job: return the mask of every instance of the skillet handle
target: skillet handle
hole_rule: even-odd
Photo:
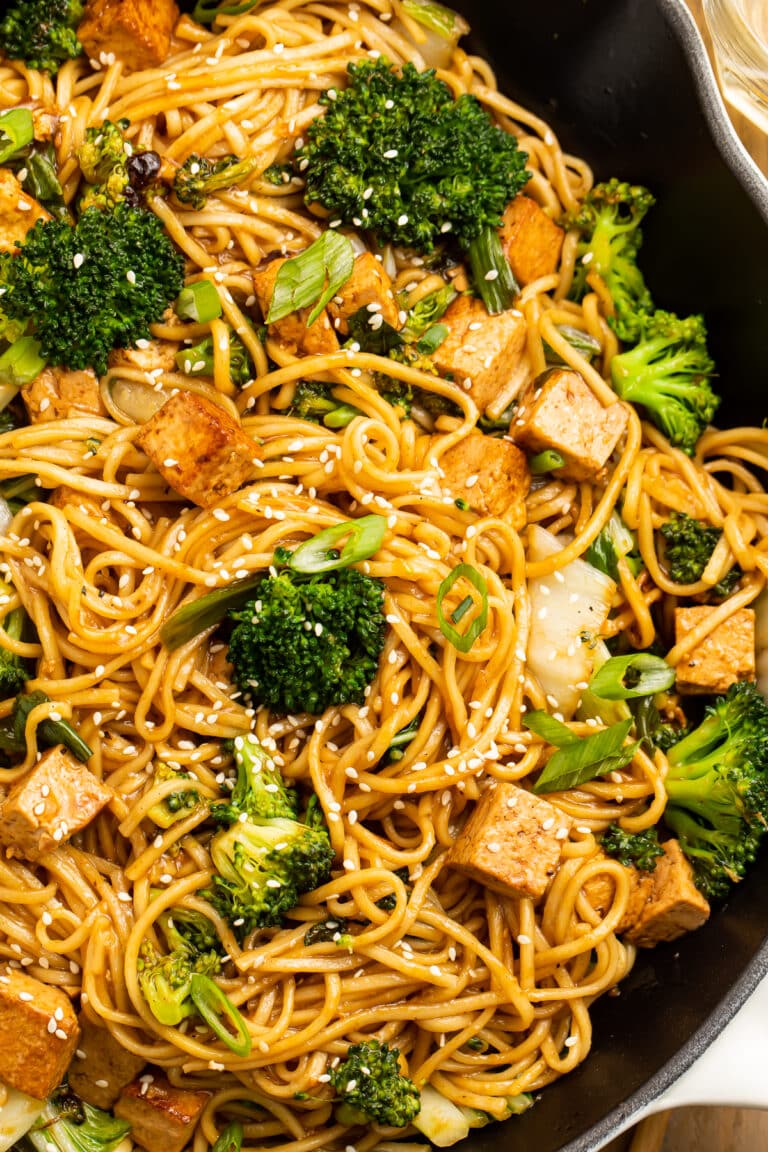
[[[767,976],[721,1033],[688,1070],[641,1114],[646,1116],[668,1109],[691,1105],[721,1105],[744,1107],[768,1108],[768,986]]]

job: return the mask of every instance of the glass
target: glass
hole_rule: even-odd
[[[713,42],[717,70],[723,93],[728,102],[763,131],[768,133],[768,0],[703,0],[703,7]]]

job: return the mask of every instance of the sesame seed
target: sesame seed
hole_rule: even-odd
[[[497,279],[499,274],[497,269],[491,269],[485,273],[484,279],[487,281],[493,281]]]
[[[531,941],[530,937],[524,934],[519,934],[517,938],[518,944],[523,945],[530,945],[532,941]]]
[[[84,254],[79,252],[74,255],[73,260],[73,265],[75,269],[79,269],[83,264],[85,260]]]

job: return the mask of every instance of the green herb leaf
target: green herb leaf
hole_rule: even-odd
[[[438,591],[436,605],[438,620],[441,632],[450,643],[462,653],[467,653],[486,626],[488,617],[488,595],[486,581],[480,572],[469,564],[458,564],[442,582]],[[462,633],[455,629],[443,613],[442,605],[445,597],[460,579],[466,579],[481,595],[481,609],[471,621],[466,631]]]
[[[373,514],[355,520],[345,521],[327,528],[301,544],[286,561],[287,566],[298,572],[315,574],[339,569],[364,560],[375,554],[380,547],[387,527],[387,518]],[[343,544],[340,549],[336,546],[343,540]]]
[[[534,787],[534,792],[539,794],[565,790],[577,787],[607,773],[625,768],[631,761],[638,745],[622,746],[633,722],[630,718],[585,738],[577,740],[559,748],[551,757]]]
[[[675,670],[661,658],[649,653],[640,652],[622,656],[613,657],[604,662],[591,678],[589,688],[594,695],[606,700],[624,700],[653,695],[667,690],[675,683]]]
[[[311,326],[319,316],[323,309],[352,274],[354,265],[354,250],[349,239],[341,233],[328,229],[304,251],[280,265],[266,322],[273,323],[299,309],[315,305],[307,320],[307,325]]]
[[[579,737],[575,735],[567,725],[544,710],[536,710],[525,715],[523,719],[524,726],[555,747],[563,747],[579,741]]]

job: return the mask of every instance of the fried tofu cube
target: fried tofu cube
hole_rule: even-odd
[[[180,14],[175,0],[87,0],[83,18],[78,28],[78,37],[89,59],[101,62],[115,56],[131,71],[159,66],[169,55],[172,33]]]
[[[204,508],[210,507],[236,490],[253,475],[258,457],[257,444],[243,432],[238,422],[223,409],[197,393],[179,391],[169,398],[143,427],[136,441],[168,484],[187,500]]]
[[[323,309],[318,317],[310,327],[307,322],[312,308],[300,308],[268,326],[270,332],[288,352],[295,354],[316,355],[332,353],[339,350],[339,343],[330,320],[327,309]],[[285,259],[273,259],[260,265],[252,273],[254,289],[261,311],[265,319],[269,312],[279,268],[285,263]]]
[[[180,343],[167,340],[153,339],[142,343],[142,346],[128,349],[117,349],[110,354],[109,361],[109,369],[116,369],[125,368],[149,373],[161,369],[165,372],[177,372],[177,367],[175,357],[181,347]]]
[[[502,246],[517,281],[523,286],[541,277],[554,273],[558,267],[565,233],[532,198],[520,194],[510,202],[503,216],[500,234]]]
[[[79,1043],[67,1075],[69,1086],[83,1101],[108,1111],[117,1099],[122,1089],[137,1077],[147,1063],[144,1058],[129,1051],[117,1041],[108,1028],[94,1024],[82,1010],[78,1018],[81,1034]]]
[[[0,844],[5,845],[7,856],[15,856],[31,861],[54,849],[87,826],[112,799],[113,792],[62,746],[58,745],[46,751],[32,769],[14,785],[0,805]]]
[[[442,486],[457,498],[463,498],[478,514],[506,519],[518,531],[526,522],[525,501],[530,484],[530,475],[525,454],[515,445],[506,440],[473,432],[445,452],[440,458],[440,466],[443,472]]]
[[[131,1123],[131,1138],[149,1152],[180,1152],[190,1142],[196,1125],[211,1093],[204,1091],[192,1091],[172,1086],[169,1081],[156,1075],[153,1081],[147,1085],[139,1081],[134,1081],[123,1088],[114,1107],[114,1115]]]
[[[626,408],[619,401],[604,408],[579,373],[568,369],[552,369],[537,380],[531,390],[523,396],[510,430],[516,442],[534,454],[551,449],[560,453],[567,461],[557,474],[573,480],[590,479],[602,469],[610,457],[626,428],[628,417]]]
[[[76,1016],[69,997],[60,989],[37,980],[18,970],[8,968],[0,972],[0,1036],[4,1037],[0,1049],[0,1081],[38,1100],[46,1099],[62,1081],[77,1046],[80,1033]]]
[[[372,252],[364,252],[356,257],[351,276],[328,305],[328,313],[335,329],[345,335],[349,332],[347,320],[362,308],[368,309],[372,317],[377,314],[382,316],[384,321],[394,328],[400,328],[398,308],[396,304],[391,279],[381,263]]]
[[[71,370],[60,367],[47,367],[33,380],[21,389],[21,395],[32,423],[96,416],[108,417],[101,398],[98,379],[92,370]]]
[[[755,675],[755,614],[753,609],[742,608],[730,616],[707,635],[689,654],[679,661],[676,670],[676,683],[679,691],[688,694],[707,693],[724,693],[733,684],[742,679],[753,679]],[[675,612],[676,643],[680,643],[691,631],[703,623],[715,608],[706,606],[678,607]]]
[[[526,322],[520,313],[511,310],[490,316],[481,299],[462,295],[453,301],[441,319],[441,323],[447,326],[450,333],[434,354],[433,360],[441,375],[450,374],[460,386],[470,380],[469,392],[481,413],[508,384],[525,349],[526,337]],[[508,402],[515,398],[510,393]]]
[[[661,942],[671,941],[701,926],[709,918],[710,910],[708,902],[695,886],[692,869],[677,840],[671,839],[663,843],[664,855],[657,859],[655,869],[649,873],[636,873],[626,915],[620,927],[626,940],[640,947],[652,947]]]
[[[563,842],[567,839],[571,820],[548,801],[510,783],[499,782],[485,790],[451,849],[448,858],[450,865],[484,886],[507,895],[537,899],[543,896],[559,866]]]
[[[24,191],[20,182],[9,169],[0,168],[0,251],[15,252],[17,243],[22,242],[38,220],[46,221],[51,219],[49,213],[33,198]]]

